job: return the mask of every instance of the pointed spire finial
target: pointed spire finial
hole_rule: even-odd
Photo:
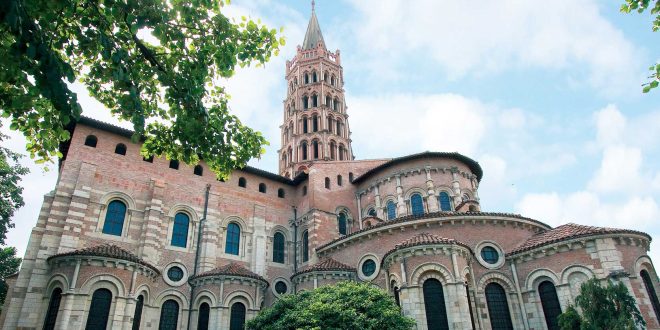
[[[316,11],[315,10],[315,0],[312,0],[311,2],[312,8],[312,12]]]

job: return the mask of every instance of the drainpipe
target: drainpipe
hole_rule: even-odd
[[[191,277],[196,275],[198,267],[200,255],[200,247],[203,231],[204,225],[207,217],[209,196],[210,192],[211,185],[207,184],[206,186],[204,207],[202,220],[200,220],[198,233],[197,238],[195,256],[194,262],[193,273]],[[190,330],[191,326],[193,304],[194,292],[194,287],[190,281],[188,283],[190,286],[190,292],[189,309],[188,316],[187,329]]]
[[[522,295],[517,272],[514,260],[511,260],[510,265],[513,275],[514,283],[516,287],[518,299],[519,300],[520,312],[522,313],[523,325],[525,329],[530,329],[529,321],[527,317],[525,304],[524,303]]]
[[[297,226],[296,222],[297,220],[297,210],[295,206],[292,206],[294,214],[293,224],[294,230],[294,275],[297,271]]]

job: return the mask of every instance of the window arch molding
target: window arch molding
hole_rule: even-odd
[[[239,260],[245,257],[246,245],[247,237],[253,232],[249,228],[246,222],[241,218],[237,216],[229,216],[222,221],[219,229],[222,235],[219,241],[222,247],[220,251],[223,257],[230,259]],[[238,255],[233,254],[225,252],[227,243],[228,228],[231,223],[236,224],[239,228],[239,238]]]
[[[66,275],[65,275],[61,273],[57,273],[53,275],[52,275],[48,282],[47,286],[46,287],[46,296],[50,297],[54,289],[59,288],[64,292],[68,291],[69,287],[69,282]]]
[[[138,296],[142,295],[144,298],[144,305],[150,305],[151,300],[150,299],[152,298],[150,289],[148,285],[144,284],[141,284],[135,291],[134,297],[137,299]]]
[[[584,274],[587,278],[591,278],[595,276],[594,275],[592,271],[588,268],[580,265],[572,265],[567,267],[562,270],[561,277],[561,284],[569,284],[569,276],[575,273],[579,273]]]
[[[502,286],[507,294],[508,295],[516,292],[515,287],[512,282],[508,277],[502,273],[498,271],[490,271],[483,275],[482,275],[477,284],[477,288],[479,292],[484,293],[485,291],[485,287],[489,284],[494,282]],[[510,304],[510,298],[509,301]],[[511,308],[511,306],[508,307]]]
[[[653,264],[649,256],[645,255],[638,258],[635,263],[635,274],[639,274],[642,270],[646,270],[649,274],[654,275],[656,274],[655,267],[654,269]]]
[[[438,206],[439,210],[442,210],[442,201],[441,197],[444,192],[447,195],[448,199],[449,206],[449,210],[444,210],[447,211],[453,211],[455,206],[454,205],[454,195],[450,187],[444,186],[440,186],[435,189],[437,200],[438,198]]]
[[[342,214],[342,212],[346,214],[346,220],[347,230],[349,234],[351,232],[351,228],[354,221],[354,219],[350,210],[348,207],[341,205],[335,209],[335,213],[338,217],[341,212]]]
[[[159,294],[154,300],[153,307],[160,308],[163,304],[165,302],[170,299],[174,300],[179,303],[180,313],[184,307],[187,308],[188,304],[188,300],[182,293],[175,289],[167,289]],[[181,317],[178,318],[181,319]]]
[[[198,228],[200,218],[196,211],[191,206],[183,204],[177,204],[170,208],[167,218],[168,222],[167,243],[165,247],[169,249],[179,250],[183,250],[185,251],[193,249],[195,244],[195,234]],[[178,213],[182,213],[188,216],[189,220],[189,224],[188,231],[186,238],[186,247],[172,246],[171,242],[174,230],[174,226],[175,218]]]
[[[431,262],[427,263],[424,263],[416,267],[411,274],[411,284],[421,286],[427,279],[432,278],[437,279],[444,286],[450,283],[454,282],[454,278],[449,270],[443,265],[436,263]]]
[[[234,303],[239,302],[245,304],[247,310],[256,308],[255,307],[254,301],[251,295],[247,292],[243,290],[237,290],[228,295],[226,299],[224,299],[224,307],[230,308]]]
[[[377,217],[377,210],[374,204],[368,204],[364,209],[362,215],[363,213],[363,218],[366,217],[371,217],[369,216]],[[375,213],[372,215],[368,214],[371,212]]]
[[[94,292],[100,289],[106,289],[111,292],[112,296],[109,312],[109,317],[112,317],[115,313],[117,297],[125,297],[125,287],[121,280],[114,276],[109,274],[105,274],[101,275],[97,275],[90,278],[80,287],[80,293],[86,294],[84,313],[80,324],[86,324],[89,317],[90,309]]]
[[[123,223],[121,236],[108,235],[104,235],[104,238],[121,237],[127,237],[130,224],[133,212],[137,211],[135,200],[130,196],[125,193],[117,191],[112,192],[108,192],[99,199],[100,208],[99,217],[97,221],[97,225],[96,232],[101,233],[105,223],[109,204],[114,201],[118,201],[124,203],[126,207],[126,212]]]
[[[409,188],[406,192],[404,196],[406,201],[409,201],[412,195],[416,193],[420,194],[424,200],[427,198],[428,198],[428,193],[425,189],[417,187],[412,187],[414,188]]]
[[[213,324],[218,322],[214,318],[214,312],[213,307],[217,306],[215,303],[216,299],[214,294],[208,290],[204,290],[198,293],[197,293],[193,304],[194,308],[192,312],[191,319],[191,329],[198,329],[199,327],[200,310],[203,304],[207,304],[209,308],[208,313],[207,325],[207,329]]]
[[[548,269],[536,269],[529,274],[526,279],[525,284],[527,291],[535,291],[540,283],[544,281],[550,281],[556,288],[560,283],[559,277],[552,271]]]
[[[212,307],[216,306],[217,299],[215,294],[211,291],[206,289],[204,289],[201,291],[196,293],[194,301],[193,306],[198,309],[201,304],[205,302],[209,304]]]
[[[291,242],[291,238],[288,229],[281,225],[276,225],[270,230],[269,234],[268,239],[270,243],[270,255],[267,262],[274,264],[283,266],[287,264],[287,260],[289,256],[289,243]],[[275,252],[275,235],[279,233],[284,237],[283,258],[284,263],[280,263],[273,261],[273,256]]]

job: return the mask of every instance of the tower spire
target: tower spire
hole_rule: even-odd
[[[313,0],[311,1],[312,11],[313,13],[315,10],[315,1]]]
[[[305,36],[302,46],[303,50],[316,48],[320,42],[324,49],[325,45],[321,30],[315,12],[315,2],[316,1],[312,0],[312,10],[310,19]]]

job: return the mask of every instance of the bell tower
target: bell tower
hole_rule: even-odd
[[[283,122],[281,129],[281,148],[278,152],[279,156],[279,174],[291,178],[309,167],[314,161],[342,161],[354,159],[351,145],[350,132],[343,88],[344,82],[339,50],[332,52],[327,50],[315,12],[313,0],[312,11],[305,37],[302,46],[298,46],[296,56],[286,62],[287,95],[283,102],[284,107]]]

